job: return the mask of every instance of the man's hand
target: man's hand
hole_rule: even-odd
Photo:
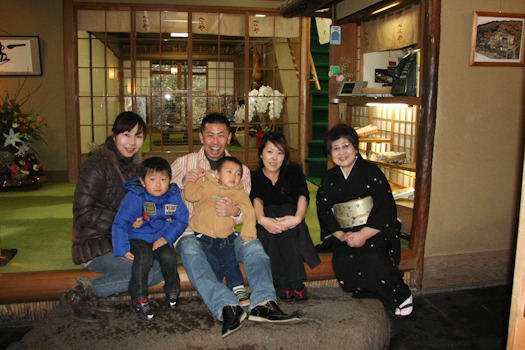
[[[124,254],[124,257],[129,260],[133,261],[134,259],[134,255],[132,253],[128,252],[129,253]]]
[[[193,182],[195,182],[205,175],[206,171],[205,169],[201,168],[196,168],[198,169],[193,169],[188,171],[182,180],[182,184],[184,188],[188,183]]]
[[[152,250],[154,251],[162,246],[167,244],[168,243],[164,237],[160,237],[160,238],[156,240],[153,244],[153,246]]]
[[[215,202],[215,208],[217,212],[218,216],[222,217],[237,216],[237,213],[238,215],[240,209],[236,206],[235,206],[233,202],[230,198],[226,197],[223,197]]]

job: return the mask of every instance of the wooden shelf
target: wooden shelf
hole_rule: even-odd
[[[364,137],[362,138],[358,138],[359,142],[364,142],[368,143],[377,142],[391,142],[391,140],[389,139],[384,138],[380,137]]]
[[[383,166],[404,170],[416,172],[416,163],[412,163],[400,164],[384,162],[377,161],[373,161],[369,159],[366,159],[369,161],[380,166]]]
[[[345,103],[351,105],[365,105],[368,103],[404,103],[410,105],[420,105],[421,101],[421,97],[406,97],[402,96],[384,97],[369,97],[365,96],[351,97],[342,96],[340,97],[334,97],[330,98],[330,103],[337,104],[341,103]]]

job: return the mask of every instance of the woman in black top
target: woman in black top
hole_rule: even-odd
[[[397,218],[396,205],[391,192],[390,184],[382,172],[375,164],[365,161],[359,154],[358,135],[352,127],[340,123],[328,131],[325,137],[325,146],[336,166],[325,173],[320,187],[317,193],[317,207],[322,239],[334,247],[332,263],[337,280],[344,291],[353,292],[353,297],[372,297],[379,298],[387,309],[394,311],[397,317],[406,317],[413,311],[411,291],[403,281],[403,274],[398,268],[400,257],[400,241],[397,232]]]
[[[252,172],[251,177],[252,187],[250,195],[253,203],[257,220],[257,234],[270,258],[274,283],[277,295],[283,299],[307,300],[306,286],[302,283],[307,278],[304,265],[305,260],[312,269],[319,264],[320,260],[314,247],[304,219],[309,201],[309,193],[303,172],[299,164],[289,162],[289,150],[285,137],[279,133],[268,132],[264,136],[259,147],[260,165],[258,170]]]

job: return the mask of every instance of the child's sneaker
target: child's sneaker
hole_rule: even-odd
[[[131,304],[133,310],[137,315],[138,319],[143,322],[154,322],[155,320],[155,315],[149,303],[148,299],[142,299],[144,300],[134,301]]]
[[[237,288],[239,289],[234,289],[234,293],[237,298],[239,301],[241,306],[247,306],[250,304],[250,300],[248,295],[245,289],[243,288]]]
[[[179,306],[178,299],[178,293],[174,292],[166,292],[166,304],[167,308],[171,309],[175,309]]]

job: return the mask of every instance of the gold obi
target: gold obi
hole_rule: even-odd
[[[342,203],[334,204],[332,209],[334,216],[336,220],[339,224],[341,228],[349,228],[366,224],[369,215],[373,206],[373,200],[371,195],[366,197]]]

